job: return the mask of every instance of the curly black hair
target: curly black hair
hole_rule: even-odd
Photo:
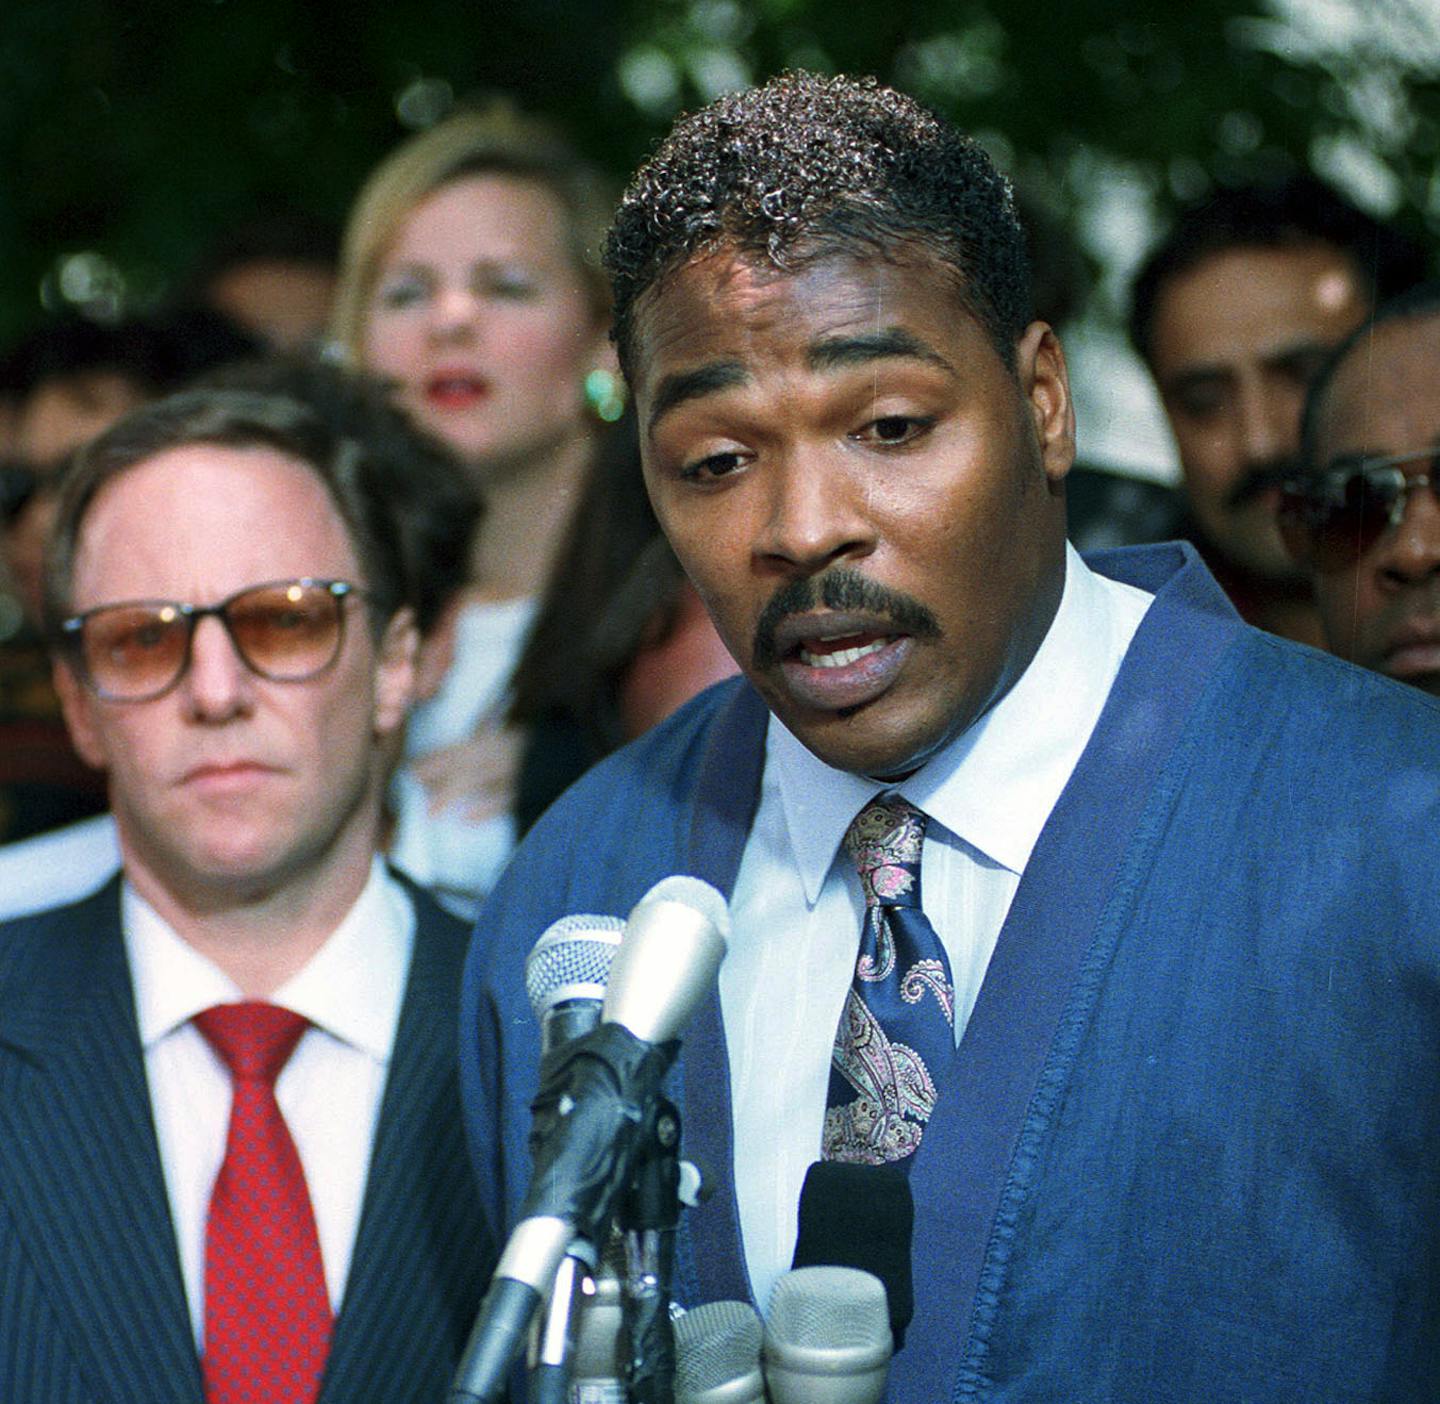
[[[790,269],[839,252],[894,257],[897,250],[920,250],[933,256],[954,275],[959,304],[983,326],[1008,369],[1014,369],[1015,343],[1032,317],[1025,243],[1010,184],[976,143],[911,98],[872,79],[790,72],[682,118],[633,178],[619,205],[603,254],[615,297],[613,337],[628,377],[633,369],[634,312],[639,298],[688,261],[724,245]]]

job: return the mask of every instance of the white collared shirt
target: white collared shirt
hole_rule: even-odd
[[[361,896],[310,962],[270,997],[270,1002],[301,1014],[311,1022],[276,1081],[276,1097],[297,1149],[311,1195],[331,1309],[339,1310],[358,1226],[374,1135],[413,947],[415,919],[408,896],[377,858]],[[191,1021],[204,1008],[245,998],[228,976],[186,942],[126,883],[122,890],[122,921],[153,1113],[197,1347],[203,1350],[205,1231],[211,1192],[224,1156],[233,1090],[228,1069]]]
[[[1088,742],[1128,646],[1153,596],[1096,574],[1067,546],[1066,579],[1056,618],[1026,672],[982,718],[898,786],[833,769],[814,756],[772,715],[760,801],[742,858],[731,906],[733,932],[719,982],[732,1085],[736,1193],[751,1287],[761,1307],[793,1257],[798,1200],[806,1169],[819,1155],[831,1053],[844,997],[851,983],[864,906],[858,875],[839,848],[846,829],[866,802],[890,788],[929,815],[922,857],[921,902],[948,953],[955,990],[957,1041],[963,1033],[1012,899],[1038,837]]]

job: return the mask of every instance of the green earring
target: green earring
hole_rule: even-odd
[[[598,419],[606,423],[613,423],[619,420],[623,414],[626,406],[625,386],[622,379],[607,369],[598,368],[589,372],[584,379],[584,393],[587,404]]]

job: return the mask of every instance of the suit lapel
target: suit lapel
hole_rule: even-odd
[[[199,1404],[201,1381],[156,1139],[119,920],[119,883],[115,879],[91,899],[36,920],[47,927],[30,980],[0,1008],[0,1198],[12,1208],[16,1228],[95,1400],[142,1397],[157,1404]]]
[[[967,1381],[992,1327],[1018,1206],[1015,1195],[1045,1120],[1061,1095],[1069,1066],[1056,1052],[1074,1032],[1099,973],[1081,974],[1130,850],[1169,756],[1196,700],[1239,635],[1237,621],[1201,568],[1178,572],[1167,590],[1162,579],[1136,581],[1157,594],[1112,689],[1095,731],[1042,832],[1016,893],[957,1054],[941,1080],[939,1098],[911,1175],[918,1215],[913,1277],[921,1284],[910,1336],[930,1349],[904,1353],[905,1399],[951,1399],[964,1353]]]
[[[417,918],[414,951],[378,1124],[356,1243],[321,1394],[322,1404],[338,1404],[359,1398],[425,1402],[442,1398],[479,1304],[494,1255],[480,1216],[479,1201],[463,1139],[458,1089],[456,1039],[460,969],[465,946],[465,929],[411,887]]]
[[[685,1149],[716,1183],[717,1193],[703,1209],[684,1215],[678,1255],[679,1281],[689,1292],[689,1302],[750,1299],[733,1178],[733,1117],[728,1059],[718,989],[712,991],[694,1017],[685,1037],[682,1064]],[[731,896],[759,796],[769,712],[750,686],[738,687],[715,724],[702,762],[687,858],[689,871]],[[700,1070],[696,1077],[685,1075],[689,1066]]]

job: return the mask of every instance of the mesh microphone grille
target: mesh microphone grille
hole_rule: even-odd
[[[536,1016],[541,1019],[552,1006],[562,1000],[576,998],[603,999],[614,958],[625,924],[619,917],[572,914],[552,924],[538,940],[527,958],[525,970],[526,992]]]
[[[890,1333],[884,1287],[874,1275],[854,1268],[820,1266],[793,1270],[776,1282],[768,1316],[770,1345],[777,1348],[794,1347],[806,1350],[882,1350],[889,1353]]]
[[[675,1324],[676,1369],[675,1386],[677,1404],[682,1404],[732,1381],[740,1381],[753,1373],[757,1387],[761,1383],[758,1367],[763,1336],[763,1328],[759,1316],[747,1302],[720,1301],[703,1304],[686,1312]]]

